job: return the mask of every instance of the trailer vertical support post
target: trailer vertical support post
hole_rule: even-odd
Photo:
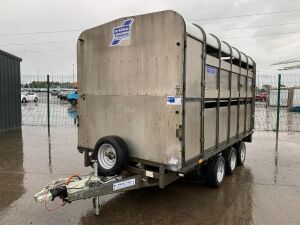
[[[203,28],[198,25],[194,23],[193,24],[202,32],[203,36],[203,40],[202,59],[202,66],[201,85],[201,135],[200,139],[201,143],[200,152],[200,157],[203,158],[204,156],[204,142],[205,138],[204,133],[204,127],[205,109],[205,82],[206,64],[206,34]]]
[[[240,102],[241,94],[240,96],[241,89],[240,85],[241,71],[241,61],[242,63],[241,56],[241,52],[237,49],[235,48],[236,51],[238,51],[239,57],[239,72],[237,80],[238,78],[238,98],[237,113],[237,129],[236,136],[239,136],[240,119]]]
[[[230,50],[230,63],[229,80],[229,94],[228,111],[228,120],[227,127],[228,125],[227,134],[227,143],[230,143],[230,139],[231,125],[231,109],[232,93],[232,67],[233,61],[232,48],[228,43],[223,41],[223,42],[229,46]]]
[[[246,92],[245,107],[245,113],[244,128],[244,133],[246,133],[247,129],[247,114],[248,98],[248,84],[249,80],[248,82],[249,78],[248,76],[249,74],[249,61],[247,56],[246,59],[247,57],[247,62],[246,69],[247,67],[246,78],[246,84],[244,84],[245,86]]]
[[[47,75],[47,122],[48,132],[50,132],[50,86],[49,75]]]
[[[279,119],[280,113],[280,102],[281,86],[281,74],[278,74],[278,84],[277,99],[277,111],[276,126],[276,140],[278,139],[279,125],[280,117]]]
[[[95,206],[95,215],[97,215],[97,217],[100,213],[99,200],[99,196],[97,196],[94,198]],[[99,162],[95,161],[94,162],[94,176],[97,177],[98,175],[98,165],[97,163]]]
[[[216,116],[216,148],[220,147],[219,146],[220,127],[220,92],[220,88],[221,64],[222,56],[221,47],[221,43],[220,39],[215,36],[216,35],[210,34],[215,37],[217,41],[219,46],[218,49],[218,56],[219,62],[218,66],[217,81],[217,85],[218,95],[217,99]]]

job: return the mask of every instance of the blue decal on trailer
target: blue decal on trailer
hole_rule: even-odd
[[[167,96],[167,105],[181,105],[181,96]]]
[[[175,96],[168,96],[167,98],[167,102],[170,103],[175,103]]]
[[[126,40],[130,39],[131,35],[131,27],[134,21],[134,19],[125,19],[121,25],[122,26],[115,27],[112,29],[113,37],[112,42],[111,40],[110,46],[116,46],[120,44],[122,40]]]
[[[207,73],[212,74],[216,74],[217,72],[217,68],[210,66],[207,65],[206,68],[207,66]]]

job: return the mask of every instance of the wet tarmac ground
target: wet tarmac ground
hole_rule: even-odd
[[[5,132],[0,134],[0,224],[36,224],[40,225],[85,224],[180,224],[279,224],[300,224],[300,134],[292,133],[281,133],[278,150],[275,149],[275,133],[256,132],[253,139],[253,143],[247,144],[247,154],[245,166],[237,168],[235,175],[226,177],[222,186],[218,189],[211,189],[204,184],[195,180],[182,179],[161,190],[157,188],[149,188],[116,195],[101,197],[101,203],[100,216],[96,217],[90,200],[84,200],[71,203],[52,212],[46,210],[44,204],[36,203],[32,196],[49,182],[57,178],[64,177],[74,174],[87,174],[92,170],[83,166],[83,156],[76,151],[77,139],[77,127],[59,128],[53,128],[49,139],[46,128],[23,126],[22,131]],[[48,208],[54,207],[53,203],[49,203]]]

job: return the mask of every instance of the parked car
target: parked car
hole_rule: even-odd
[[[31,101],[36,102],[38,101],[38,97],[35,93],[31,92],[25,92],[21,93],[21,102],[24,103]]]
[[[267,98],[267,93],[257,93],[256,96],[256,101],[264,101],[265,102]]]
[[[75,91],[71,91],[67,97],[68,102],[72,103],[70,104],[74,106],[77,104],[78,97],[78,93],[76,89]]]
[[[57,96],[59,92],[58,90],[52,90],[51,93],[52,96]]]
[[[67,100],[67,98],[70,92],[65,90],[61,91],[60,91],[58,95],[58,98],[61,100]]]

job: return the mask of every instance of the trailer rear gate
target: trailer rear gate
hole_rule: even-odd
[[[249,57],[212,35],[205,33],[200,26],[187,23],[180,15],[173,11],[161,12],[119,19],[85,31],[80,36],[77,47],[78,55],[78,89],[81,96],[79,100],[79,139],[78,148],[82,150],[93,151],[96,143],[102,136],[117,135],[124,139],[130,149],[130,156],[132,160],[157,165],[165,165],[167,169],[184,172],[198,164],[199,160],[205,160],[237,142],[251,136],[254,122],[255,62]],[[129,27],[129,38],[123,40],[116,46],[111,46],[114,39],[114,29],[120,27],[128,18],[132,23]]]

